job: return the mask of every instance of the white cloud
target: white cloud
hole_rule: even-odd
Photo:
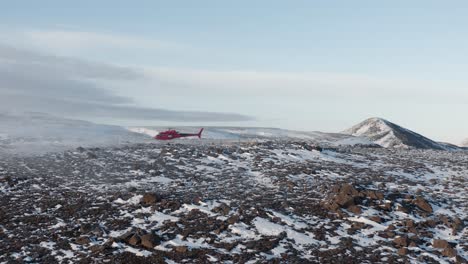
[[[138,80],[144,80],[144,75],[131,68],[114,66],[103,64],[96,64],[75,59],[52,56],[22,50],[0,45],[0,111],[35,111],[75,117],[98,117],[130,119],[175,121],[185,122],[190,121],[242,121],[251,120],[250,117],[238,114],[202,111],[179,111],[163,109],[159,107],[142,107],[134,104],[132,98],[116,95],[111,83],[114,81],[125,84],[130,87]]]
[[[53,54],[69,56],[78,55],[85,53],[90,53],[111,52],[117,50],[140,51],[145,51],[171,49],[179,49],[185,47],[179,44],[166,41],[162,41],[143,37],[95,32],[71,30],[20,30],[14,31],[6,30],[2,30],[3,34],[0,37],[1,42],[27,49],[34,49],[42,51],[48,51]]]
[[[201,94],[226,97],[239,96],[290,97],[302,98],[307,97],[313,100],[352,100],[359,102],[371,100],[388,102],[389,101],[423,103],[467,103],[468,94],[467,83],[446,81],[432,81],[376,77],[358,74],[311,72],[307,73],[264,72],[242,71],[224,71],[166,68],[147,68],[143,70],[151,87],[158,87],[157,94],[176,95],[182,93],[190,95]]]

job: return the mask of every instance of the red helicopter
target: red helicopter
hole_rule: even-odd
[[[160,133],[154,137],[157,140],[170,140],[178,138],[186,137],[197,136],[200,138],[204,128],[200,128],[202,129],[196,134],[180,133],[178,131],[174,130],[168,130]]]

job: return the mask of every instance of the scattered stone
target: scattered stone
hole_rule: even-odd
[[[143,204],[148,205],[152,205],[156,203],[160,200],[158,196],[156,194],[152,193],[145,193],[142,198],[141,201]]]
[[[404,256],[408,254],[408,249],[404,247],[400,248],[398,251],[398,255],[400,255]]]
[[[352,205],[348,207],[347,210],[355,214],[361,214],[362,212],[361,208],[360,207],[355,205]]]
[[[217,207],[212,209],[212,212],[217,213],[224,215],[230,214],[229,213],[231,209],[229,206],[224,203],[223,203]]]
[[[104,251],[105,247],[100,245],[94,245],[90,247],[89,246],[89,250],[93,253],[95,254],[100,253],[103,251]]]
[[[369,219],[372,221],[379,223],[382,223],[383,221],[383,219],[379,216],[371,216]]]
[[[433,208],[432,207],[423,197],[419,196],[414,200],[413,199],[413,204],[414,204],[422,210],[426,212],[431,213],[433,212]]]
[[[405,213],[409,213],[410,211],[410,209],[409,208],[404,206],[398,205],[396,209],[397,211]]]
[[[175,246],[174,249],[177,253],[187,253],[188,249],[188,247],[186,246]]]
[[[82,237],[77,238],[75,242],[76,243],[80,245],[86,245],[90,243],[90,241],[89,237],[84,236],[80,236]]]
[[[432,244],[434,248],[438,248],[443,249],[448,248],[450,247],[450,243],[449,245],[448,241],[441,239],[434,239]]]
[[[159,239],[154,234],[150,233],[142,236],[141,237],[141,245],[146,248],[151,249],[155,247],[159,242]]]
[[[413,227],[415,227],[415,222],[413,220],[409,219],[408,218],[405,222],[405,225],[410,228]]]
[[[140,242],[141,241],[140,237],[136,234],[133,235],[133,237],[132,235],[128,241],[127,240],[128,244],[129,244],[133,246],[137,246]]]
[[[400,236],[398,237],[397,237],[393,240],[394,244],[398,247],[407,247],[409,243],[408,238],[405,236]]]
[[[227,219],[227,223],[230,225],[234,224],[239,221],[239,215],[235,214],[236,215],[233,215]]]
[[[442,255],[447,257],[452,258],[457,256],[457,251],[455,249],[451,248],[446,248],[442,251]]]
[[[468,261],[459,255],[458,254],[455,256],[455,260],[457,264],[467,264],[468,262]]]

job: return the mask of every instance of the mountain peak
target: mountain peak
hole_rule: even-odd
[[[390,122],[385,119],[380,117],[379,117],[372,117],[367,119],[364,121],[375,122]]]
[[[408,148],[431,149],[444,150],[448,149],[447,145],[436,142],[408,129],[404,128],[385,119],[377,117],[373,117],[365,120],[362,122],[342,132],[343,133],[367,138],[376,144],[380,145],[387,148]]]

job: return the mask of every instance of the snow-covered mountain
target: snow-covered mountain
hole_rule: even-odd
[[[80,146],[87,147],[95,147],[120,144],[127,142],[136,142],[146,140],[141,134],[133,133],[119,126],[101,125],[79,120],[67,119],[41,113],[30,113],[0,113],[0,154],[26,154],[37,154],[68,149]]]
[[[364,137],[381,146],[388,148],[412,148],[425,149],[448,150],[456,149],[456,146],[446,143],[436,142],[417,133],[407,129],[381,118],[370,118],[344,131],[342,133],[360,137]]]

